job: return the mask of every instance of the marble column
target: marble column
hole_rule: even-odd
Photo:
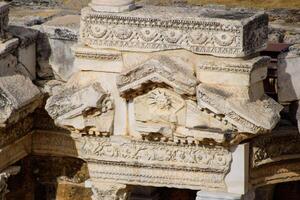
[[[8,188],[7,181],[9,177],[15,175],[19,173],[21,168],[17,166],[12,166],[14,167],[10,167],[5,170],[1,172],[0,173],[0,200],[4,200],[6,199],[5,197],[8,192],[9,192]]]
[[[216,192],[208,192],[200,191],[196,193],[198,194],[197,195],[196,200],[242,200],[242,195],[228,193]]]
[[[91,186],[92,191],[93,193],[92,200],[128,200],[128,199],[130,195],[131,188],[126,185],[122,184],[115,183],[111,183],[100,181],[92,181]]]
[[[101,12],[123,12],[133,10],[135,7],[135,0],[92,0],[92,3],[91,1],[90,6],[93,10]]]

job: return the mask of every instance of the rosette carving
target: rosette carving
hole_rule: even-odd
[[[103,38],[106,34],[108,31],[106,27],[101,25],[94,25],[92,26],[91,27],[91,35],[96,38]]]
[[[216,34],[214,37],[216,43],[221,46],[229,46],[233,44],[235,38],[233,34],[227,33],[218,33],[220,34]]]
[[[133,34],[133,31],[129,29],[124,27],[125,28],[119,28],[115,29],[115,35],[118,39],[123,40],[129,39]]]
[[[183,35],[181,31],[175,30],[168,30],[164,32],[163,35],[165,36],[165,40],[170,43],[177,43]]]
[[[198,31],[194,31],[190,33],[191,41],[194,44],[204,44],[208,39],[208,35],[202,32]]]
[[[141,29],[140,32],[140,36],[144,41],[149,42],[153,41],[159,34],[158,33],[155,29],[145,28],[143,29]]]

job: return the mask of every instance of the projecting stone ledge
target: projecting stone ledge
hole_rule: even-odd
[[[86,8],[82,10],[81,31],[81,39],[82,43],[94,48],[111,48],[120,50],[149,52],[174,49],[186,49],[198,54],[207,54],[225,57],[243,57],[259,51],[265,48],[268,36],[268,18],[267,14],[261,12],[257,13],[250,11],[242,11],[234,9],[229,10],[195,7],[171,7],[146,6],[129,12],[117,13],[97,12],[90,8]]]

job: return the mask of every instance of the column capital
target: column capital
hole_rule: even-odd
[[[135,0],[113,0],[115,1],[109,0],[92,0],[90,4],[89,5],[93,10],[101,12],[122,12],[129,11],[135,9]]]
[[[129,195],[130,193],[130,188],[126,185],[122,184],[114,183],[99,181],[92,181],[91,184],[92,184],[91,187],[93,193],[92,200],[128,200]]]

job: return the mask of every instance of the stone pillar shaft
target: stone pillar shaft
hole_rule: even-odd
[[[101,12],[122,12],[129,11],[135,8],[135,0],[97,0],[92,0],[92,3],[91,1],[90,6],[93,10]]]

